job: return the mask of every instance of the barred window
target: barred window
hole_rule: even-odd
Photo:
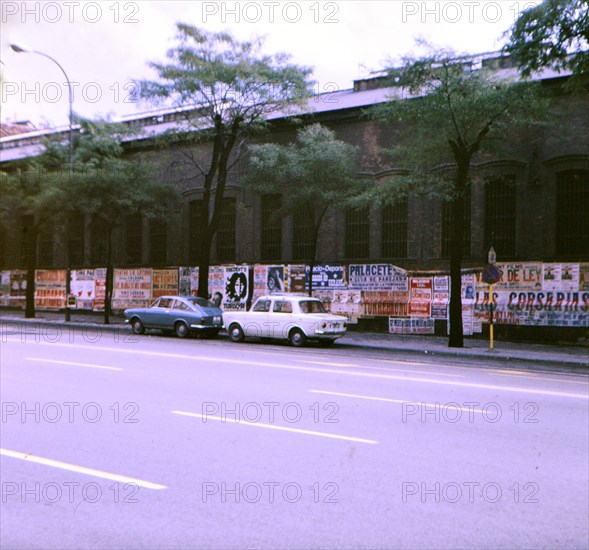
[[[261,208],[261,260],[268,261],[280,260],[282,255],[282,219],[274,216],[274,213],[281,207],[282,201],[282,196],[278,194],[262,195]]]
[[[441,254],[442,258],[450,258],[451,252],[452,230],[453,222],[452,209],[452,205],[451,201],[443,201],[442,206],[442,217]],[[463,256],[466,258],[470,257],[470,250],[471,232],[470,228],[471,220],[471,192],[469,186],[465,192],[464,225],[464,239]]]
[[[382,210],[382,254],[383,258],[407,258],[407,234],[408,212],[408,202],[406,198],[385,206]]]
[[[313,235],[314,213],[312,209],[308,208],[300,208],[293,216],[293,260],[306,262],[316,260],[312,258],[314,245],[313,240]]]
[[[203,200],[194,200],[189,203],[189,262],[196,264],[199,263],[201,255],[200,252],[201,243],[200,238],[200,231],[201,217],[206,215],[203,211]]]
[[[589,255],[589,170],[572,170],[557,173],[557,204],[556,255],[565,256],[587,259]]]
[[[485,187],[485,251],[492,245],[502,258],[507,258],[515,256],[516,224],[516,195],[515,176],[510,175],[494,178],[486,182]]]
[[[236,235],[236,202],[234,198],[229,198],[225,197],[222,200],[219,218],[219,223],[217,233],[217,261],[222,262],[228,262],[235,261],[236,251],[235,241]]]
[[[53,227],[44,227],[40,232],[38,241],[39,243],[39,263],[40,267],[50,268],[53,267],[55,256],[55,244]]]
[[[98,220],[93,220],[90,231],[91,235],[91,263],[96,267],[104,267],[106,263],[106,257],[107,245],[106,241],[107,237],[107,232],[102,224]]]
[[[161,264],[165,264],[167,260],[167,225],[165,221],[161,220],[152,220],[150,223],[149,251],[150,263],[154,265]]]
[[[345,220],[345,256],[349,259],[355,259],[368,258],[369,254],[370,219],[368,207],[355,208],[351,207],[346,209]]]
[[[142,222],[141,214],[136,213],[128,216],[126,223],[126,253],[127,263],[134,264],[141,263],[142,257],[142,243],[143,239]]]
[[[84,264],[85,229],[85,216],[81,213],[75,213],[68,219],[68,247],[69,261],[71,266],[80,266]]]

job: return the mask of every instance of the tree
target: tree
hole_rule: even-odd
[[[310,214],[309,232],[311,236],[312,250],[307,262],[310,268],[309,295],[312,295],[312,276],[316,258],[317,242],[322,223],[328,208],[343,205],[362,190],[361,185],[356,176],[355,147],[335,138],[335,133],[317,123],[301,129],[297,132],[296,142],[289,145],[267,144],[251,146],[248,172],[244,183],[258,194],[280,194],[282,198],[281,207],[274,212],[274,216],[280,219],[285,216],[306,212]]]
[[[102,233],[106,247],[106,289],[104,323],[109,324],[113,282],[113,241],[115,229],[129,216],[139,213],[149,219],[165,219],[178,198],[176,190],[171,186],[158,181],[150,164],[124,158],[123,140],[130,132],[125,126],[103,121],[80,120],[80,130],[75,139],[72,172],[64,172],[59,170],[67,151],[63,143],[48,142],[39,163],[50,177],[51,184],[44,206],[46,212],[61,213],[61,235],[68,235],[68,219],[76,211],[89,217],[96,228]]]
[[[149,63],[159,74],[159,81],[140,81],[139,88],[141,97],[154,101],[167,101],[178,108],[183,117],[172,132],[166,136],[167,145],[185,152],[185,165],[189,167],[192,177],[202,192],[202,210],[198,222],[199,295],[208,296],[208,277],[213,239],[218,229],[220,212],[229,172],[241,159],[246,138],[265,128],[267,115],[279,110],[284,111],[299,104],[309,96],[311,83],[308,79],[311,70],[288,63],[289,56],[282,54],[271,56],[261,54],[262,41],[240,42],[228,34],[208,32],[180,22],[177,26],[177,37],[179,44],[168,52],[169,64]],[[203,154],[202,144],[209,146]]]
[[[570,70],[574,75],[589,74],[589,5],[587,0],[544,0],[540,5],[528,9],[522,12],[508,33],[508,43],[503,50],[512,56],[521,69],[523,76],[528,77],[532,73],[546,67],[551,67],[557,70]]]
[[[20,239],[20,254],[27,271],[26,279],[25,318],[35,318],[34,294],[35,286],[35,271],[37,263],[37,247],[39,234],[50,220],[44,208],[47,197],[47,188],[43,184],[39,172],[33,163],[25,163],[14,169],[0,172],[0,196],[2,196],[2,207],[0,213],[0,222],[6,234],[22,231]]]
[[[370,196],[389,202],[411,193],[423,193],[450,201],[452,226],[451,231],[450,270],[451,282],[449,347],[463,347],[461,295],[461,273],[464,241],[465,195],[471,180],[471,165],[475,159],[481,159],[483,154],[496,150],[511,129],[537,121],[548,107],[539,94],[539,85],[496,78],[488,68],[475,69],[471,64],[472,59],[458,57],[452,52],[438,51],[420,59],[407,58],[401,68],[388,70],[391,80],[400,92],[372,111],[373,116],[381,120],[394,123],[394,143],[391,152],[396,167],[405,172],[372,190]]]

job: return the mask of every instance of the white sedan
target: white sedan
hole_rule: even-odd
[[[331,344],[346,333],[347,318],[328,313],[320,300],[306,296],[286,294],[275,294],[259,297],[249,312],[223,312],[223,320],[232,342],[242,342],[245,337],[256,337],[264,339],[277,339],[288,340],[293,346],[302,347],[310,340],[318,341],[320,345],[327,346]]]

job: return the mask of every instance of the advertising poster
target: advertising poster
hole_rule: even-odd
[[[589,291],[589,263],[580,263],[579,266],[579,291]]]
[[[114,276],[112,307],[114,309],[121,310],[133,307],[146,307],[152,300],[152,268],[138,268],[136,269],[114,269]]]
[[[561,282],[561,264],[543,264],[542,283],[542,290],[547,291],[553,291],[560,290]]]
[[[13,307],[25,307],[26,297],[26,289],[27,285],[26,280],[26,271],[20,270],[12,270],[10,273],[10,305]]]
[[[412,317],[431,317],[431,305],[433,294],[433,281],[432,277],[410,277],[410,299],[408,307],[408,315]]]
[[[409,291],[398,292],[372,291],[362,292],[362,302],[360,310],[361,317],[388,316],[400,317],[408,315],[409,295]]]
[[[198,290],[198,283],[199,267],[180,267],[178,270],[178,294],[185,296],[197,296]]]
[[[192,268],[186,267],[178,267],[178,291],[179,295],[186,296],[192,295],[191,288],[191,282],[190,277]]]
[[[58,309],[65,308],[66,302],[66,270],[35,270],[35,309]]]
[[[462,302],[470,302],[474,303],[475,297],[475,274],[465,274],[461,276],[461,298]]]
[[[279,293],[278,294],[286,292],[285,283],[285,265],[274,265],[272,266],[267,266],[266,289],[267,294]]]
[[[104,311],[105,307],[106,291],[106,268],[98,268],[94,270],[95,282],[95,299],[93,305],[93,311]]]
[[[513,289],[526,290],[540,290],[542,287],[542,264],[537,262],[520,262],[518,263],[497,263],[496,266],[499,272],[500,276],[499,280],[492,287],[497,290],[509,290]],[[486,289],[487,285],[481,278],[481,274],[477,273],[477,286],[479,290]]]
[[[429,302],[432,300],[433,288],[433,281],[431,277],[410,277],[410,301],[425,302]]]
[[[356,289],[366,291],[406,291],[408,288],[408,280],[407,273],[399,268],[390,264],[353,264],[348,267],[348,280],[350,289]]]
[[[349,323],[357,324],[360,315],[362,294],[357,290],[350,290],[346,291],[334,291],[334,298],[331,307],[331,313],[338,315],[347,316]]]
[[[156,299],[158,297],[166,295],[178,295],[178,269],[153,269],[152,278],[152,299]]]
[[[287,270],[288,292],[295,293],[305,293],[306,271],[306,265],[288,265]]]
[[[345,290],[347,289],[346,276],[346,268],[342,265],[335,265],[324,264],[314,266],[313,271],[313,290],[318,289]],[[310,267],[306,265],[306,290],[308,290],[308,283]]]
[[[209,294],[208,299],[218,307],[222,308],[225,297],[225,266],[211,266],[209,269],[209,279],[208,277]]]
[[[409,318],[389,317],[389,333],[396,334],[406,334],[410,335],[429,334],[434,334],[435,323],[433,319],[419,319]]]
[[[560,290],[565,292],[572,291],[579,291],[580,268],[579,264],[562,264],[561,269],[561,286]]]
[[[95,274],[95,269],[84,269],[82,270],[72,270],[71,277],[70,289],[76,300],[76,309],[93,310],[96,293]]]
[[[225,294],[222,306],[222,309],[226,311],[246,311],[247,307],[249,280],[249,268],[245,266],[225,267]]]
[[[431,302],[419,302],[413,301],[409,302],[408,309],[408,315],[412,317],[431,317]]]
[[[10,306],[10,271],[0,271],[0,305],[5,306]]]
[[[431,317],[434,319],[447,319],[448,314],[449,294],[449,284],[450,280],[448,276],[433,276],[433,296],[431,306]]]

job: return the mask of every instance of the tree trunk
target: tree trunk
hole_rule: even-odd
[[[35,318],[35,272],[37,260],[37,243],[39,230],[37,225],[31,217],[26,216],[24,222],[25,226],[24,229],[25,236],[24,243],[24,247],[27,270],[26,278],[25,311],[25,318]]]
[[[309,289],[308,294],[311,298],[313,294],[313,274],[314,268],[316,264],[316,255],[318,235],[319,231],[319,227],[315,225],[312,229],[312,245],[311,258],[309,264],[310,271],[309,272]]]
[[[453,200],[451,204],[452,225],[451,232],[450,269],[451,284],[450,291],[449,318],[450,326],[448,347],[463,348],[462,302],[461,301],[461,268],[464,244],[465,201],[464,194],[468,183],[469,161],[459,163],[457,172],[456,181],[457,196]]]
[[[208,282],[209,274],[210,262],[212,239],[205,238],[203,242],[199,243],[200,249],[199,260],[198,264],[199,270],[198,296],[208,300],[209,294]]]
[[[106,325],[110,324],[111,306],[113,287],[113,277],[112,254],[112,228],[107,228],[107,263],[106,270],[105,293],[104,323]]]

